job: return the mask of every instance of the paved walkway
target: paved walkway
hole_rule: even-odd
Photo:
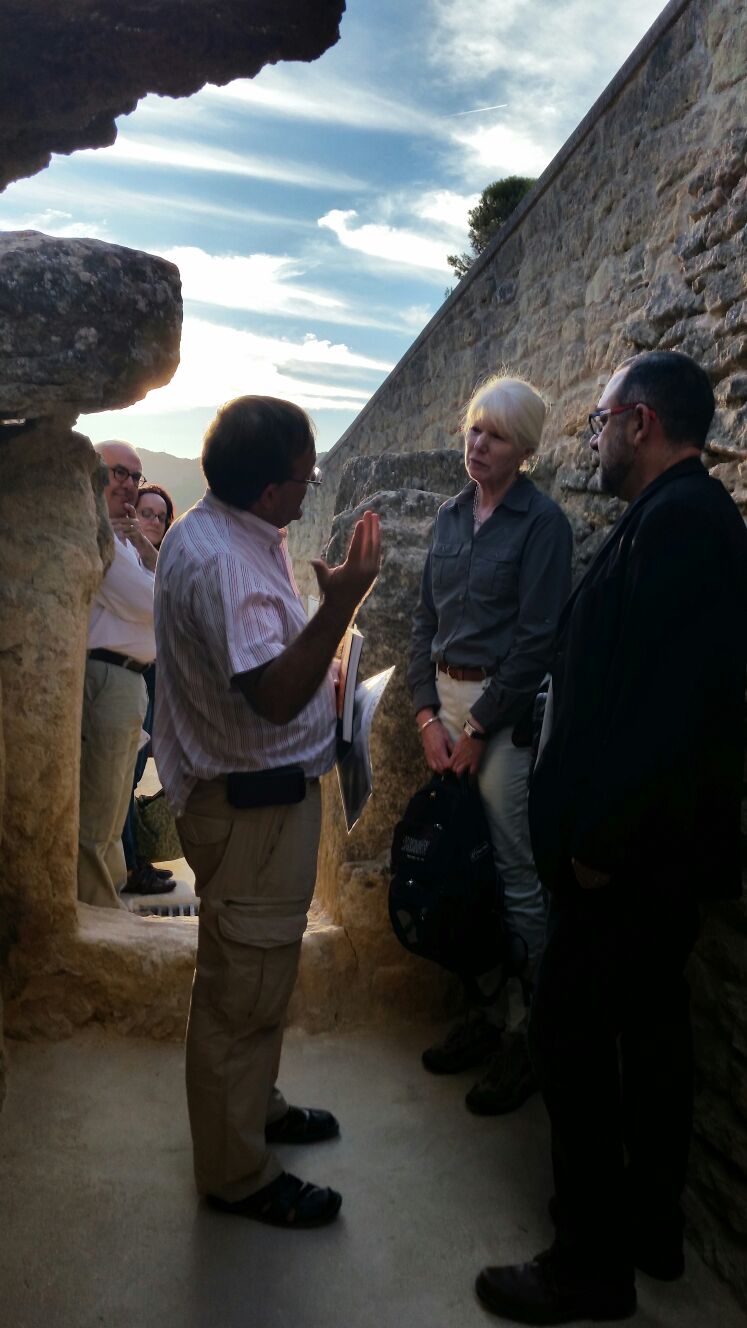
[[[472,1077],[432,1078],[418,1064],[423,1030],[405,1029],[312,1037],[294,1031],[287,1036],[281,1083],[294,1102],[333,1107],[342,1121],[342,1139],[306,1149],[285,1149],[288,1165],[310,1180],[336,1185],[345,1195],[340,1219],[331,1228],[287,1233],[214,1213],[199,1204],[193,1190],[180,1047],[90,1034],[56,1044],[12,1044],[9,1096],[0,1119],[0,1314],[5,1328],[363,1328],[483,1328],[499,1321],[484,1313],[472,1294],[473,1278],[483,1263],[528,1258],[552,1239],[545,1207],[550,1188],[545,1117],[538,1097],[509,1118],[485,1121],[468,1115],[462,1099]],[[689,1251],[686,1278],[671,1287],[640,1277],[637,1328],[744,1328],[744,1315],[694,1253]]]

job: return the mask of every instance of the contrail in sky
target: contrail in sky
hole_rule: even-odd
[[[453,118],[470,114],[474,114],[497,109],[503,109],[508,107],[509,103],[503,103],[495,105],[454,113],[453,114],[444,118]]]

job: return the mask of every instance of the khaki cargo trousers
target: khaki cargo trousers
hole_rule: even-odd
[[[236,810],[227,802],[225,778],[197,782],[176,825],[186,858],[194,873],[200,902],[198,948],[187,1035],[186,1080],[197,1189],[234,1203],[270,1183],[284,1169],[265,1142],[265,1124],[284,1115],[288,1105],[276,1086],[286,1011],[297,975],[302,940],[315,882],[321,815],[319,780],[307,780],[305,800],[296,805]]]
[[[132,795],[134,772],[147,705],[147,693],[143,676],[118,665],[88,658],[86,663],[82,715],[81,747],[78,875],[78,898],[85,903],[101,907],[125,908],[118,894],[126,883],[127,871],[121,837]]]

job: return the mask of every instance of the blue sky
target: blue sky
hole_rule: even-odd
[[[436,310],[455,279],[445,257],[466,247],[467,212],[487,184],[507,174],[539,175],[664,6],[657,0],[630,0],[610,21],[603,0],[349,0],[338,44],[312,65],[282,64],[222,89],[207,88],[187,101],[149,97],[119,123],[118,140],[111,148],[55,158],[48,169],[0,194],[0,229],[34,228],[50,234],[90,236],[164,255],[181,269],[185,307],[181,366],[171,383],[127,410],[80,417],[79,427],[95,440],[113,437],[183,456],[198,455],[203,431],[219,402],[248,391],[288,397],[307,407],[317,423],[319,451],[335,442]]]

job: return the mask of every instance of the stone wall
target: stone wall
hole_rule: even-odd
[[[679,348],[696,357],[712,375],[718,406],[705,461],[747,512],[747,40],[747,9],[733,0],[672,2],[540,180],[323,463],[325,484],[306,507],[306,520],[292,529],[292,550],[301,589],[314,590],[306,561],[326,546],[339,558],[355,505],[381,511],[386,549],[382,582],[361,614],[361,625],[376,639],[366,669],[405,658],[401,628],[415,600],[416,579],[398,586],[395,626],[382,648],[390,565],[400,567],[409,540],[411,562],[422,561],[428,536],[427,519],[442,485],[428,473],[428,456],[414,457],[403,491],[386,474],[405,475],[403,453],[426,454],[442,448],[460,449],[459,412],[479,378],[505,364],[539,385],[553,406],[532,477],[564,506],[574,528],[576,573],[584,569],[621,507],[598,491],[595,458],[588,446],[587,415],[615,364],[640,349]],[[743,902],[709,908],[692,968],[697,1064],[696,1125],[687,1203],[691,1235],[710,1261],[747,1301],[747,1022],[745,1011],[747,908]],[[347,841],[331,798],[326,803],[321,887],[331,902],[361,858],[380,862],[399,807],[421,773],[405,697],[398,685],[373,737],[376,802]]]

